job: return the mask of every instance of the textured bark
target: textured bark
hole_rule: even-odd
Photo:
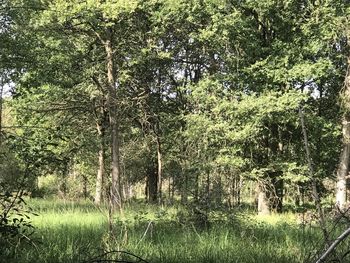
[[[342,150],[337,171],[337,176],[336,197],[336,205],[343,211],[346,207],[346,203],[347,199],[346,192],[347,190],[346,183],[349,171],[350,159],[350,57],[349,59],[349,63],[344,83],[342,98],[343,106],[345,111],[342,123],[342,142],[343,140]]]
[[[111,172],[112,182],[110,194],[111,194],[111,204],[114,210],[120,210],[122,206],[122,202],[120,192],[120,164],[119,141],[118,118],[116,105],[117,101],[116,85],[115,74],[115,68],[113,56],[112,35],[112,30],[108,28],[107,33],[107,38],[104,44],[105,49],[107,57],[107,66],[108,88],[108,95],[109,117],[111,132]]]
[[[347,177],[349,172],[350,150],[350,118],[346,117],[348,118],[344,118],[342,125],[343,141],[343,145],[341,154],[339,164],[337,171],[337,177],[336,198],[336,203],[338,207],[342,210],[345,209],[346,205],[346,185]]]

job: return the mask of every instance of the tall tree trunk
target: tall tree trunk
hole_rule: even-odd
[[[96,205],[100,205],[102,200],[103,194],[104,175],[105,171],[105,145],[104,141],[105,133],[104,128],[102,123],[97,123],[97,127],[99,140],[99,144],[98,163],[98,169],[96,181],[96,188],[95,199],[94,201]]]
[[[108,87],[108,97],[109,115],[109,119],[111,130],[111,175],[112,179],[111,192],[111,203],[113,207],[113,210],[120,210],[122,206],[122,202],[120,192],[120,164],[119,141],[118,116],[116,103],[117,103],[116,81],[115,78],[115,67],[113,55],[112,36],[112,30],[107,28],[107,38],[104,44],[105,49],[107,57],[107,65]]]
[[[215,204],[217,206],[221,206],[222,202],[223,191],[223,187],[221,174],[220,174],[214,179],[217,179],[213,181],[213,192]]]
[[[2,120],[3,104],[3,91],[4,93],[3,81],[1,77],[0,78],[0,147],[2,143]]]
[[[181,188],[181,203],[183,204],[187,204],[188,200],[188,180],[187,169],[185,169],[182,165],[181,180],[181,184],[180,182]]]
[[[210,185],[211,187],[210,173],[209,169],[207,169],[206,174],[206,184],[205,188],[206,186],[205,192],[206,190],[205,196],[206,206],[210,207],[211,203],[211,189]]]
[[[346,207],[346,189],[347,191],[346,186],[347,177],[349,172],[350,150],[350,120],[349,116],[345,116],[343,121],[342,124],[342,128],[343,144],[342,151],[340,157],[339,165],[337,171],[337,176],[336,199],[336,203],[339,208],[339,209],[344,210]]]
[[[157,192],[158,194],[158,184],[157,186],[158,180],[157,169],[155,165],[155,163],[151,162],[147,170],[147,186],[148,198],[148,202],[153,203],[157,203],[158,197]]]
[[[275,212],[280,213],[282,212],[283,204],[283,186],[284,186],[282,177],[284,172],[277,168],[277,170],[273,169],[268,172],[268,176],[271,183],[270,203],[271,207]],[[272,124],[270,129],[271,133],[271,137],[269,141],[269,163],[274,162],[274,160],[282,156],[283,152],[282,136],[277,124]]]
[[[342,105],[345,111],[343,118],[342,125],[342,139],[343,143],[342,150],[338,167],[337,172],[336,202],[336,205],[343,211],[346,207],[346,189],[346,185],[347,177],[349,172],[350,158],[350,56],[348,59],[348,66],[343,88],[341,96],[342,96]]]
[[[320,196],[317,187],[317,180],[316,180],[312,161],[311,156],[308,140],[307,132],[305,123],[303,110],[301,106],[299,108],[299,114],[300,120],[303,136],[304,147],[305,149],[309,172],[311,180],[312,188],[312,193],[313,197],[316,207],[319,218],[319,223],[325,240],[328,244],[328,233],[326,228],[325,221],[324,212],[322,208]]]
[[[243,183],[243,178],[239,175],[238,174],[238,179],[239,181],[238,186],[236,192],[236,205],[240,205],[241,203],[241,191]]]
[[[162,200],[162,160],[161,145],[160,138],[158,134],[156,134],[157,148],[157,193],[158,203],[161,204]],[[158,131],[159,133],[159,128]]]

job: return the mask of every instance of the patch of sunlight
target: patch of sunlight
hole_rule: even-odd
[[[260,215],[256,215],[252,218],[258,222],[261,222],[266,223],[271,225],[286,224],[284,223],[290,224],[294,224],[295,222],[295,215],[292,213],[283,213],[281,214]]]
[[[97,212],[88,214],[79,212],[65,212],[59,213],[49,211],[51,212],[41,213],[37,216],[31,216],[31,220],[34,226],[40,228],[47,228],[56,227],[59,225],[66,225],[83,226],[100,225],[106,223],[107,219],[106,215]]]

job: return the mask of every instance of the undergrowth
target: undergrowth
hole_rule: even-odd
[[[33,199],[28,202],[34,211],[40,215],[31,219],[37,233],[33,237],[34,245],[22,247],[15,253],[15,257],[5,262],[23,262],[72,263],[83,262],[106,251],[119,250],[128,251],[145,259],[151,263],[168,263],[187,262],[191,263],[210,262],[227,262],[252,263],[257,262],[296,263],[303,262],[314,249],[314,243],[322,238],[319,231],[316,227],[308,226],[304,227],[296,223],[296,216],[291,213],[261,217],[256,216],[254,212],[235,209],[229,211],[220,210],[208,214],[208,224],[204,225],[191,215],[191,211],[182,206],[161,207],[145,205],[141,203],[135,203],[127,206],[121,214],[116,214],[113,219],[113,228],[110,234],[108,226],[108,213],[106,208],[98,208],[89,202],[70,202],[66,201]]]

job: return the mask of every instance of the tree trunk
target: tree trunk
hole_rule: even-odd
[[[269,199],[268,195],[268,191],[263,183],[258,183],[260,184],[258,187],[258,214],[261,215],[269,215],[271,211],[270,210]]]
[[[158,179],[157,170],[154,163],[152,162],[149,167],[147,171],[147,184],[148,202],[153,203],[157,203],[158,197],[157,192],[158,194],[158,187],[157,182],[158,184]]]
[[[219,174],[216,179],[213,183],[213,191],[214,199],[213,197],[216,206],[221,206],[222,202],[223,191],[223,187],[221,175]]]
[[[205,191],[206,191],[205,195],[206,207],[210,207],[211,205],[211,186],[210,188],[211,184],[210,172],[207,168],[206,175],[206,187]]]
[[[336,205],[343,211],[346,207],[346,189],[346,185],[347,177],[349,172],[350,158],[350,57],[349,59],[349,63],[344,83],[344,87],[342,97],[343,106],[345,111],[342,123],[342,138],[343,144],[339,164],[337,171],[337,175],[336,198]]]
[[[104,175],[105,169],[105,164],[104,166],[105,160],[105,147],[104,138],[105,134],[103,126],[103,124],[98,123],[97,126],[100,144],[99,147],[100,147],[98,155],[98,169],[96,181],[96,188],[95,199],[94,201],[96,205],[100,205],[102,200],[103,194]]]
[[[0,147],[2,143],[2,120],[3,104],[3,94],[4,90],[2,78],[0,78]]]
[[[284,182],[282,178],[281,177],[282,172],[275,172],[275,173],[272,178],[273,191],[273,195],[275,195],[271,198],[273,199],[272,206],[273,210],[278,213],[282,213],[283,203],[283,199],[284,193],[283,195]]]
[[[305,149],[307,162],[311,180],[312,189],[312,193],[313,197],[316,207],[319,218],[319,223],[322,230],[325,241],[328,243],[328,234],[325,223],[324,211],[323,211],[319,194],[317,187],[317,180],[316,180],[312,162],[310,150],[308,140],[306,127],[304,119],[304,115],[302,107],[300,105],[299,110],[299,114],[300,120],[303,136],[304,147]]]
[[[271,169],[268,173],[268,177],[271,184],[270,189],[270,205],[274,212],[281,213],[283,206],[283,185],[284,187],[282,176],[283,178],[283,172],[278,168],[276,169]],[[279,158],[283,155],[283,146],[281,133],[279,129],[277,124],[271,124],[271,137],[269,141],[269,161],[270,163]]]
[[[85,201],[88,197],[88,191],[87,187],[88,183],[88,179],[84,174],[82,178],[83,180],[83,194]]]
[[[181,203],[183,204],[187,204],[188,200],[188,180],[187,169],[184,169],[182,166],[182,172],[181,181],[180,186],[181,184]]]
[[[158,134],[156,135],[157,145],[157,193],[158,203],[161,204],[162,200],[162,160],[161,145],[160,138]],[[159,129],[158,130],[159,132]]]
[[[113,210],[120,210],[122,206],[122,202],[120,192],[120,164],[119,141],[118,118],[116,102],[117,103],[116,81],[115,78],[115,68],[113,56],[112,35],[112,30],[107,28],[107,39],[104,44],[105,49],[107,57],[107,65],[108,87],[108,97],[109,115],[109,119],[111,130],[111,175],[112,179],[111,192],[111,202]]]
[[[340,158],[339,165],[337,171],[337,176],[336,199],[336,205],[340,208],[338,209],[344,210],[346,206],[346,186],[347,176],[349,172],[350,149],[350,118],[346,117],[345,117],[342,123],[343,143],[343,147]]]

